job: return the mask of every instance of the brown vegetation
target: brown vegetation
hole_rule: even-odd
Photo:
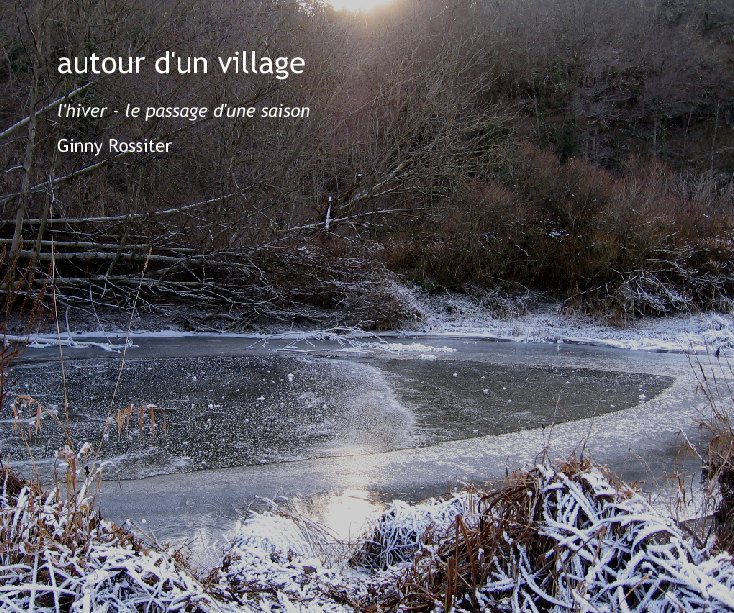
[[[389,250],[393,266],[413,275],[418,281],[458,289],[468,285],[524,287],[567,297],[569,307],[593,308],[627,317],[640,313],[661,314],[705,308],[727,308],[734,282],[730,256],[734,203],[732,184],[720,185],[706,178],[685,180],[656,160],[631,160],[624,175],[597,167],[577,158],[562,164],[553,153],[527,144],[519,146],[507,160],[508,169],[494,180],[469,183],[461,199],[448,206],[437,223],[395,238]]]
[[[359,288],[380,281],[383,266],[431,287],[533,288],[569,300],[569,307],[611,311],[621,316],[727,306],[732,290],[731,243],[734,95],[731,79],[734,14],[729,2],[618,2],[538,0],[532,3],[406,2],[360,16],[332,11],[327,5],[269,1],[82,2],[35,0],[16,4],[0,19],[0,200],[0,240],[12,256],[6,262],[33,264],[35,292],[53,279],[60,303],[112,309],[129,304],[140,286],[140,307],[159,311],[173,304],[197,304],[221,328],[229,315],[243,327],[264,320],[323,317],[317,312],[359,310],[341,321],[377,328],[396,325],[401,315],[380,316],[381,296]],[[160,75],[73,77],[55,71],[58,56],[157,54],[167,49],[211,58],[244,49],[305,57],[306,72],[283,81],[253,75]],[[60,101],[88,106],[285,105],[309,106],[311,114],[307,120],[132,120],[118,114],[99,121],[58,117]],[[173,141],[171,154],[100,155],[58,153],[58,138],[102,142],[109,139]]]
[[[734,393],[731,386],[731,378],[734,373],[730,359],[717,351],[713,354],[695,358],[692,362],[699,384],[699,388],[704,394],[709,404],[709,417],[700,424],[708,435],[708,447],[703,454],[705,458],[703,471],[706,479],[708,496],[706,509],[713,519],[712,525],[707,526],[710,532],[716,536],[717,543],[720,548],[734,554]],[[705,540],[710,535],[704,534],[701,538]]]

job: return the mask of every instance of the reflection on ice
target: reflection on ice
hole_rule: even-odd
[[[374,518],[384,506],[373,492],[360,489],[346,489],[336,493],[324,494],[303,499],[297,499],[292,502],[296,512],[322,526],[326,526],[337,540],[349,543],[363,535],[370,520]]]

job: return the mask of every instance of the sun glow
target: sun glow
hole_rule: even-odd
[[[356,12],[366,12],[389,4],[394,0],[328,0],[329,3],[337,10]]]

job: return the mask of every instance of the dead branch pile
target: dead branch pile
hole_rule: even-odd
[[[138,311],[165,316],[168,322],[185,328],[239,331],[280,323],[326,327],[337,325],[357,326],[363,329],[386,329],[414,316],[389,290],[386,282],[391,274],[362,251],[348,256],[332,253],[330,246],[311,245],[299,248],[297,243],[284,243],[252,248],[191,248],[178,241],[144,235],[126,235],[123,241],[113,231],[96,233],[81,226],[73,231],[60,227],[53,230],[54,241],[41,241],[41,252],[23,251],[20,258],[32,260],[37,268],[29,294],[34,297],[45,291],[49,301],[52,292],[59,304],[81,313],[116,313],[136,306]]]

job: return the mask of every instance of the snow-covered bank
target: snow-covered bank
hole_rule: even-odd
[[[151,546],[145,547],[122,528],[96,520],[84,490],[67,501],[57,489],[47,496],[4,472],[0,511],[5,546],[0,554],[1,600],[4,610],[45,612],[106,610],[125,611],[317,612],[384,611],[446,611],[627,610],[631,611],[734,610],[734,566],[729,554],[696,545],[691,535],[650,507],[644,497],[585,462],[575,462],[554,468],[546,464],[516,476],[496,492],[463,491],[446,500],[432,500],[412,506],[396,501],[376,519],[364,537],[351,544],[338,543],[327,532],[302,517],[276,509],[247,519],[214,569],[190,569],[179,557]]]
[[[734,315],[718,313],[702,313],[656,318],[649,317],[630,321],[623,326],[613,326],[599,319],[588,316],[563,313],[560,304],[539,302],[527,305],[507,299],[500,305],[483,306],[481,299],[455,294],[433,295],[405,288],[397,288],[403,298],[420,316],[419,321],[410,328],[412,332],[436,336],[442,335],[476,337],[516,342],[589,344],[635,350],[688,352],[699,352],[734,349]]]
[[[115,329],[67,331],[60,334],[39,334],[6,336],[4,341],[23,344],[31,348],[46,348],[60,345],[72,349],[96,348],[118,353],[133,345],[136,339],[152,339],[205,337],[238,338],[256,341],[331,342],[345,349],[356,348],[361,351],[378,350],[382,352],[436,354],[437,348],[428,348],[420,343],[393,343],[388,339],[421,336],[467,337],[526,343],[567,343],[603,346],[632,350],[703,353],[734,350],[734,315],[723,313],[697,313],[655,318],[650,317],[627,321],[622,325],[613,325],[602,319],[585,315],[565,313],[559,303],[493,297],[491,302],[482,297],[448,293],[437,295],[393,283],[390,290],[406,311],[414,314],[400,329],[377,332],[348,327],[335,327],[326,329],[286,328],[281,325],[265,330],[251,332],[211,331],[147,328],[143,319],[131,331]]]

